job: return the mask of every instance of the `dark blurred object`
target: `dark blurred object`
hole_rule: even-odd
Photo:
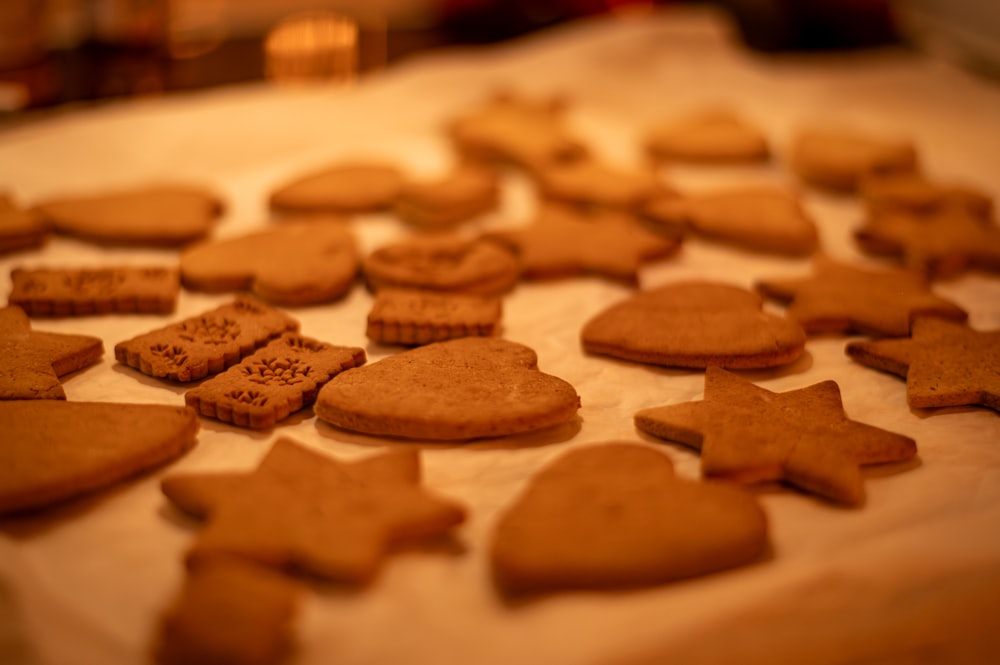
[[[918,46],[936,55],[956,62],[972,70],[995,77],[1000,77],[1000,0],[895,0],[893,4],[901,33]]]
[[[454,38],[466,42],[493,42],[511,38],[575,18],[593,14],[649,8],[657,4],[663,4],[663,0],[444,0],[442,7],[441,27]]]
[[[891,8],[887,0],[720,0],[720,4],[728,10],[737,26],[745,43],[753,49],[764,51],[788,51],[844,49],[877,46],[892,43],[898,39]]]

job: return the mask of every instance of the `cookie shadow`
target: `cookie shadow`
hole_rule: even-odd
[[[565,599],[575,596],[584,597],[619,598],[650,592],[661,592],[669,588],[680,588],[684,586],[700,584],[708,580],[714,580],[722,585],[726,577],[750,573],[756,569],[773,563],[777,557],[772,543],[769,538],[759,555],[751,561],[725,569],[693,576],[654,582],[642,582],[595,588],[572,587],[532,590],[523,590],[508,588],[491,567],[490,582],[502,606],[509,611],[517,611],[554,598]]]
[[[182,382],[178,382],[149,376],[129,366],[119,362],[115,362],[111,369],[114,372],[127,376],[140,383],[146,386],[159,388],[169,390],[175,394],[181,396],[192,388],[198,385],[202,381]]]
[[[144,470],[117,481],[108,486],[96,488],[74,496],[67,497],[49,505],[23,511],[0,517],[0,532],[15,539],[28,539],[41,536],[66,522],[82,518],[129,490],[133,484],[155,477],[166,464],[150,469]]]
[[[461,448],[484,451],[542,447],[568,441],[576,436],[581,428],[582,420],[577,415],[573,420],[546,428],[524,433],[497,437],[460,440],[444,440],[414,439],[384,435],[370,435],[357,433],[334,426],[318,418],[316,422],[317,431],[324,437],[340,442],[354,444],[362,446],[383,448],[388,444],[438,450]]]

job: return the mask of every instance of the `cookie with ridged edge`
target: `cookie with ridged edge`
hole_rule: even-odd
[[[906,378],[907,403],[914,408],[940,407],[979,404],[1000,411],[1000,330],[980,331],[959,323],[933,318],[919,318],[914,321],[909,338],[850,342],[845,349],[848,356],[862,364]]]
[[[676,476],[670,458],[662,451],[638,443],[613,442],[574,448],[539,471],[529,482],[528,487],[499,518],[490,546],[492,569],[498,585],[506,591],[527,592],[655,585],[729,569],[758,560],[767,547],[767,520],[764,512],[753,495],[729,483],[689,481]]]
[[[23,308],[30,317],[50,316],[55,317],[97,315],[115,313],[170,313],[175,309],[180,288],[179,272],[174,268],[160,267],[119,266],[86,268],[16,268],[11,271],[12,287],[8,302]]]
[[[42,332],[33,330],[29,319],[22,309],[16,306],[0,307],[0,400],[45,399],[63,400],[66,396],[59,377],[88,366],[98,361],[103,354],[103,341],[97,337],[82,335]]]
[[[434,292],[414,289],[384,288],[376,292],[375,300],[367,318],[366,336],[373,341],[385,344],[419,345],[467,336],[491,336],[497,332],[502,312],[502,300],[498,297],[467,294]]]
[[[103,488],[143,471],[163,464],[183,454],[195,444],[199,423],[194,411],[185,407],[161,405],[32,400],[0,402],[0,508],[0,515],[38,509]]]
[[[293,333],[288,333],[259,349],[222,373],[218,374],[185,393],[185,403],[203,415],[240,426],[258,429],[270,428],[291,414],[313,403],[320,388],[335,375],[343,370],[362,365],[366,359],[364,349],[333,345]]]
[[[232,301],[217,308],[118,343],[115,347],[115,356],[118,361],[150,376],[181,382],[190,382],[224,370],[283,333],[298,331],[298,321],[285,313],[247,297],[238,297]]]
[[[297,306],[329,302],[344,296],[354,284],[360,267],[360,258],[353,235],[346,224],[287,221],[267,229],[236,237],[202,242],[186,249],[180,256],[180,274],[185,288],[196,291],[221,292],[248,290],[261,299],[278,305]]]
[[[806,337],[802,327],[790,319],[762,311],[761,297],[737,286],[710,282],[690,281],[670,284],[638,293],[603,310],[586,323],[581,332],[581,343],[587,352],[657,365],[698,368],[716,366],[741,369],[772,367],[792,362],[799,357],[804,349]]]
[[[224,203],[213,191],[199,186],[175,184],[156,184],[101,193],[60,196],[39,202],[34,209],[59,233],[70,235],[99,244],[149,246],[181,246],[197,240],[209,233],[224,209]]]
[[[535,352],[527,346],[498,338],[466,337],[415,348],[339,374],[321,390],[314,410],[321,420],[340,428],[372,435],[435,440],[462,440],[520,434],[570,422],[575,418],[580,405],[579,396],[568,382],[539,370]]]

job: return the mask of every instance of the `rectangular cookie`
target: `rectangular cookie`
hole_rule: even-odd
[[[150,376],[182,382],[194,381],[219,372],[235,364],[261,346],[284,333],[298,331],[298,321],[281,311],[267,306],[248,297],[240,297],[215,309],[119,343],[115,347],[115,356],[118,361]]]
[[[367,358],[363,349],[329,344],[297,334],[289,333],[271,342],[226,371],[208,380],[184,394],[186,403],[203,415],[240,426],[258,429],[269,428],[292,413],[314,402],[320,388],[334,376],[343,370],[362,365]]]
[[[385,344],[418,345],[466,336],[490,336],[496,332],[501,316],[502,305],[499,297],[433,292],[412,289],[384,288],[377,292],[373,306],[367,318],[366,336],[373,341]]]
[[[177,269],[162,267],[111,267],[107,268],[40,268],[32,269],[16,268],[11,271],[12,288],[8,303],[21,306],[29,316],[78,316],[113,313],[170,313],[175,309],[179,290],[179,275]]]

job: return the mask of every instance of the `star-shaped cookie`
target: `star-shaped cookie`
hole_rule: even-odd
[[[8,306],[0,310],[0,399],[66,399],[59,377],[87,366],[99,360],[103,353],[102,339],[90,336],[32,331],[29,319],[20,307]]]
[[[975,268],[1000,273],[1000,228],[993,219],[979,215],[960,205],[951,205],[943,209],[917,215],[904,212],[886,212],[873,214],[862,227],[855,231],[855,238],[864,251],[878,255],[900,256],[907,267],[925,273],[933,278],[954,276],[970,268]]]
[[[710,367],[706,372],[705,399],[699,401],[649,408],[635,413],[635,424],[642,432],[700,449],[703,475],[744,483],[782,480],[800,489],[849,505],[860,505],[864,498],[863,480],[858,465],[903,461],[916,455],[916,443],[908,437],[852,420],[845,414],[838,385],[831,380],[783,393],[773,393],[723,369]]]
[[[852,342],[846,346],[846,354],[860,363],[901,376],[906,378],[907,400],[910,406],[918,408],[981,404],[1000,411],[1000,330],[978,331],[958,323],[932,318],[918,318],[913,325],[910,338],[859,342]]]
[[[175,475],[162,481],[163,492],[182,510],[207,521],[189,555],[195,559],[220,553],[239,556],[282,569],[292,569],[333,581],[364,584],[375,575],[388,547],[400,541],[442,534],[464,520],[464,510],[454,502],[439,498],[419,486],[420,461],[416,450],[394,451],[358,462],[345,463],[309,449],[288,438],[280,438],[253,472]]]
[[[595,274],[633,285],[638,284],[638,270],[644,262],[670,256],[678,250],[681,240],[660,236],[646,230],[631,215],[609,212],[583,214],[562,206],[546,205],[540,210],[533,223],[523,228],[492,232],[485,236],[509,246],[519,255],[522,277],[529,279],[548,279],[587,274]]]
[[[800,323],[807,333],[848,332],[886,336],[907,336],[912,320],[918,316],[933,316],[963,322],[967,317],[966,312],[951,302],[935,295],[921,275],[901,269],[870,270],[851,266],[822,257],[814,260],[812,276],[806,278],[759,281],[755,287],[766,296],[789,303],[787,315]]]

